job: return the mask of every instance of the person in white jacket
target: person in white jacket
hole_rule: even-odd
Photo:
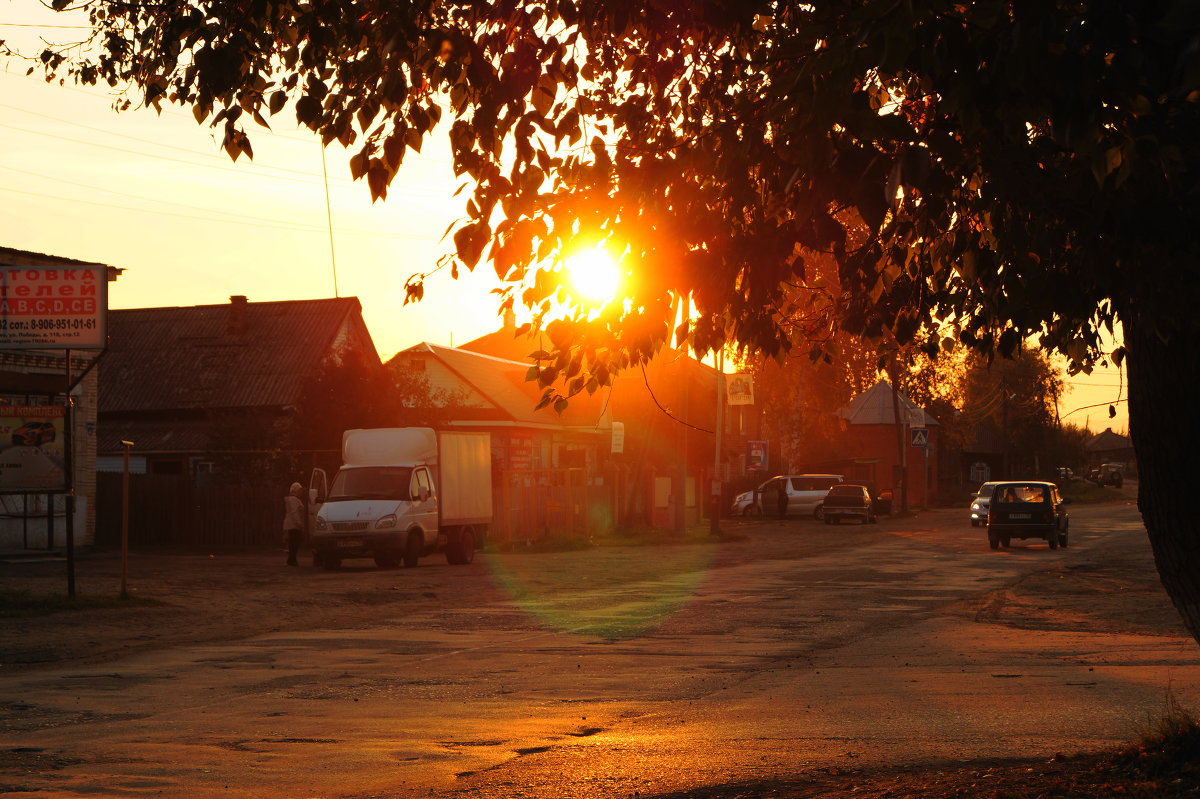
[[[303,486],[298,482],[294,482],[290,487],[288,495],[284,498],[284,506],[285,514],[283,522],[284,537],[287,548],[287,566],[298,566],[297,555],[305,523],[305,513],[304,504],[301,498],[303,494]]]

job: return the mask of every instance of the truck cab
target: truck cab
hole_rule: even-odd
[[[330,484],[323,469],[313,470],[309,493],[309,529],[314,565],[336,570],[346,558],[373,558],[379,568],[416,567],[420,557],[442,550],[451,564],[469,564],[491,521],[491,474],[490,437],[485,433],[438,432],[428,428],[385,428],[347,431],[343,435],[343,463]]]

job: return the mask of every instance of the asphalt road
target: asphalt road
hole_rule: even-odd
[[[914,520],[830,527],[809,522],[731,524],[744,541],[485,557],[466,569],[433,564],[394,574],[425,591],[394,618],[349,629],[309,629],[211,645],[165,648],[97,665],[41,669],[0,675],[0,790],[33,790],[45,795],[233,797],[629,797],[722,783],[781,778],[818,769],[1050,756],[1124,741],[1161,707],[1168,685],[1184,703],[1200,704],[1200,649],[1177,628],[1156,626],[1120,596],[1131,573],[1150,569],[1141,523],[1131,506],[1109,505],[1074,510],[1071,549],[1055,552],[1034,541],[995,553],[958,512],[929,512]],[[313,581],[355,583],[367,572],[311,573]]]

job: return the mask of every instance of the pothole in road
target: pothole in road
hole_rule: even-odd
[[[514,751],[517,755],[522,756],[541,753],[549,751],[554,747],[551,746],[537,746],[533,747],[527,747],[515,749]]]
[[[604,729],[599,727],[584,727],[574,732],[569,732],[566,734],[575,737],[587,737],[595,735],[604,731]]]

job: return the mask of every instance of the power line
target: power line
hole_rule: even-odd
[[[93,30],[92,26],[83,26],[48,24],[26,23],[14,23],[0,22],[0,27],[33,28],[62,29]]]
[[[227,223],[248,225],[261,228],[268,227],[292,232],[323,233],[324,229],[319,226],[311,225],[256,221],[252,218],[234,219],[204,217],[196,215],[155,209],[138,208],[66,196],[48,194],[0,186],[0,191],[55,200],[80,203],[116,210],[134,211],[140,213],[151,213],[214,223]],[[338,231],[345,234],[387,238],[403,238],[433,241],[432,237],[419,234],[391,233],[350,229]]]
[[[304,226],[304,223],[295,223],[288,220],[244,215],[233,211],[226,211],[135,194],[104,187],[65,179],[0,164],[0,169],[90,190],[104,192],[132,199],[159,204],[171,205],[205,213],[226,215],[238,217],[244,220],[254,220],[272,224],[293,225]]]
[[[1111,402],[1104,402],[1082,406],[1062,415],[1060,418],[1064,418],[1081,410],[1106,406],[1111,406],[1119,403],[1128,402],[1128,399],[1118,399]]]
[[[6,128],[41,137],[45,137],[123,153],[138,156],[195,166],[207,169],[236,173],[244,176],[254,174],[239,169],[177,158],[169,156],[137,151],[112,145],[104,144],[15,126],[0,122],[0,127]],[[316,179],[309,179],[284,175],[260,174],[257,176],[315,185],[320,185],[320,181]]]

